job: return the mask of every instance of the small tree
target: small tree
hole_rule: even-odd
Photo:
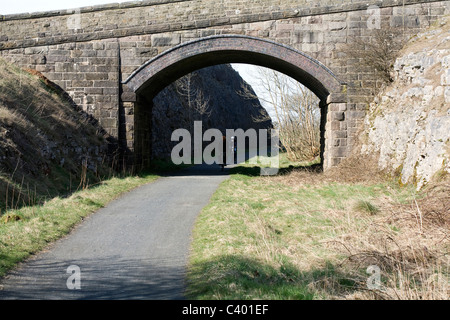
[[[371,35],[367,37],[355,37],[350,40],[345,51],[349,58],[356,59],[360,65],[376,73],[379,80],[384,84],[389,83],[393,81],[392,74],[393,65],[398,54],[405,44],[407,40],[403,34],[403,30],[389,26],[371,30]]]

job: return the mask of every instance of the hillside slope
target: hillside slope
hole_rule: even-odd
[[[67,96],[55,86],[36,72],[22,70],[0,59],[0,209],[13,208],[34,203],[43,197],[67,193],[89,179],[91,183],[96,181],[107,169],[104,163],[107,154],[105,138],[101,128],[97,126],[95,121],[75,108],[73,104]]]
[[[171,150],[177,143],[171,141],[171,135],[174,130],[181,128],[192,130],[194,121],[203,121],[203,130],[218,129],[225,134],[226,129],[266,129],[272,127],[272,123],[267,112],[261,105],[259,99],[248,99],[239,94],[242,90],[242,86],[247,86],[251,92],[253,90],[230,65],[218,65],[198,70],[190,75],[191,88],[188,88],[188,81],[185,77],[167,87],[154,99],[153,118],[153,158],[170,158]],[[202,102],[207,104],[204,115],[195,110],[195,100],[189,108],[189,101],[200,97]],[[192,98],[187,96],[190,91]]]

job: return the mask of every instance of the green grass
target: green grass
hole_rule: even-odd
[[[316,255],[326,260],[329,254],[320,245],[320,241],[335,234],[334,220],[327,216],[327,212],[337,207],[344,207],[349,194],[373,194],[372,187],[327,186],[319,188],[302,189],[295,191],[280,183],[270,183],[265,179],[238,174],[222,184],[209,205],[203,211],[196,225],[190,271],[190,297],[197,299],[316,299],[324,296],[319,292],[311,289],[307,285],[312,281],[319,281],[324,277],[338,277],[330,263],[320,263],[302,268],[297,261],[310,250],[314,250]],[[342,282],[347,279],[341,276]]]
[[[382,207],[388,196],[390,202],[399,203],[414,194],[411,188],[401,188],[390,183],[370,183],[352,184],[336,182],[320,182],[321,174],[302,165],[283,162],[281,175],[274,177],[259,177],[259,166],[244,164],[231,170],[231,178],[222,184],[198,218],[194,229],[188,276],[188,299],[265,299],[300,300],[340,298],[366,293],[365,281],[369,276],[364,272],[369,265],[352,265],[344,267],[353,253],[372,252],[381,255],[373,247],[387,245],[378,241],[378,237],[391,232],[393,237],[399,234],[399,228],[383,221],[379,222],[372,219],[384,219]],[[317,183],[302,183],[301,178],[293,185],[288,174],[299,170],[316,177]],[[375,235],[370,232],[382,225],[383,231]]]

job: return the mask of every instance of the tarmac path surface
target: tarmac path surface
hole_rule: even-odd
[[[210,166],[200,165],[163,177],[154,182],[138,188],[124,195],[89,217],[66,237],[51,245],[48,249],[25,262],[0,281],[0,299],[29,300],[177,300],[184,299],[186,269],[193,225],[202,208],[209,203],[210,198],[221,182],[228,178],[227,168],[222,172],[219,166]]]

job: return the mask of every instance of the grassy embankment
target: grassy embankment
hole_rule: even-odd
[[[401,187],[370,172],[358,172],[355,165],[330,174],[319,173],[312,167],[303,167],[283,161],[280,176],[260,177],[258,167],[244,165],[233,169],[231,178],[222,184],[200,216],[196,224],[190,262],[188,295],[193,299],[449,299],[448,251],[449,247],[449,179],[439,182],[434,187],[419,193],[410,187]]]

